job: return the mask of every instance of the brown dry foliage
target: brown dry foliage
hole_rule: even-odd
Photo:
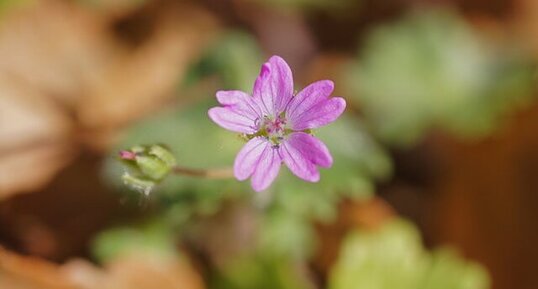
[[[165,257],[141,253],[124,255],[105,265],[102,269],[82,259],[73,260],[61,266],[35,257],[26,257],[12,253],[0,247],[0,289],[148,289],[152,288],[169,289],[204,289],[203,281],[196,271],[190,266],[187,259],[169,256]]]
[[[3,15],[0,27],[0,200],[15,193],[35,190],[47,183],[58,170],[68,164],[82,146],[99,151],[108,147],[116,138],[122,127],[162,106],[171,100],[174,95],[174,89],[190,62],[194,60],[211,37],[216,26],[214,17],[203,9],[189,3],[148,4],[142,7],[105,5],[100,10],[73,4],[67,1],[44,0],[28,2],[8,11]],[[121,31],[121,23],[127,21],[140,22],[142,32],[132,33]]]

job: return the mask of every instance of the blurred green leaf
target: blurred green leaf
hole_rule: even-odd
[[[390,143],[402,145],[412,145],[417,141],[430,129],[439,127],[463,137],[479,137],[491,132],[498,124],[501,117],[514,108],[528,101],[533,83],[533,71],[523,55],[517,53],[509,44],[503,45],[486,41],[454,13],[442,10],[428,10],[412,14],[399,22],[374,30],[367,39],[360,58],[349,73],[349,84],[369,123],[374,127],[381,138]]]
[[[240,257],[230,261],[229,265],[220,273],[215,275],[208,287],[212,289],[250,289],[254,288],[259,289],[312,289],[313,287],[308,280],[304,270],[299,263],[294,262],[289,258],[265,258],[257,256],[250,256],[246,257]]]
[[[237,31],[230,31],[221,35],[204,55],[201,61],[192,67],[184,81],[185,85],[191,85],[196,83],[201,79],[213,75],[218,75],[221,81],[222,87],[219,89],[236,89],[246,91],[251,91],[255,80],[260,70],[260,65],[263,59],[261,49],[254,38],[249,34]]]
[[[286,210],[285,208],[277,208],[264,215],[263,221],[260,227],[259,238],[259,245],[260,255],[267,257],[276,256],[283,258],[289,258],[301,260],[312,253],[316,244],[316,233],[312,227],[309,219]]]
[[[489,288],[489,277],[485,270],[478,264],[462,260],[457,254],[448,249],[439,249],[432,252],[426,251],[421,243],[421,239],[418,231],[412,224],[402,220],[395,220],[376,230],[360,230],[350,233],[343,243],[338,261],[332,270],[329,281],[329,289],[353,289],[358,288],[381,289],[414,289],[418,288],[429,289],[482,289]]]
[[[113,259],[121,255],[136,252],[143,251],[164,256],[170,256],[176,254],[173,235],[169,228],[163,223],[156,220],[151,220],[140,225],[129,227],[120,227],[107,230],[100,233],[94,241],[92,248],[94,256],[101,262],[105,262]]]
[[[476,263],[462,261],[458,255],[454,250],[447,248],[435,250],[429,264],[430,265],[429,270],[424,282],[424,288],[430,289],[447,289],[460,288],[464,289],[489,288],[490,283],[488,274],[483,267]]]

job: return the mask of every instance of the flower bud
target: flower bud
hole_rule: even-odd
[[[124,184],[128,186],[130,188],[141,192],[145,194],[146,195],[148,195],[156,184],[156,182],[131,175],[129,172],[125,172],[122,176],[122,180]]]
[[[132,188],[148,194],[154,186],[164,179],[170,172],[176,163],[174,156],[168,149],[160,145],[141,146],[140,145],[132,147],[130,150],[122,150],[119,154],[120,159],[126,166],[126,171],[122,177],[122,179],[126,185]]]

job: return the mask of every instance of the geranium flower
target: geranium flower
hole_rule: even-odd
[[[311,84],[295,95],[291,69],[285,61],[279,56],[274,56],[262,65],[261,71],[254,84],[252,96],[247,93],[235,90],[227,91],[218,91],[216,95],[218,102],[223,106],[211,108],[208,113],[210,118],[218,125],[228,130],[245,134],[249,140],[237,155],[234,165],[234,173],[236,178],[241,181],[251,178],[252,188],[256,191],[262,191],[269,187],[278,174],[282,163],[286,165],[295,176],[310,182],[317,182],[321,178],[317,166],[328,168],[334,163],[332,157],[325,144],[310,134],[311,130],[328,124],[339,118],[345,108],[346,102],[342,97],[330,97],[335,85],[329,80],[318,81]]]

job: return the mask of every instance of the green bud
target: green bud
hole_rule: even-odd
[[[126,172],[122,177],[124,183],[130,187],[148,194],[154,186],[164,179],[172,170],[176,163],[175,158],[171,152],[162,145],[157,145],[145,146],[137,145],[128,150],[123,150],[119,152],[120,160],[126,165]]]
[[[156,145],[152,145],[150,149],[149,154],[155,156],[161,160],[167,165],[170,167],[176,166],[176,162],[175,158],[171,152],[163,147],[164,146]]]
[[[143,175],[148,178],[155,181],[159,181],[163,179],[169,172],[171,168],[165,162],[158,158],[154,156],[148,155],[150,156],[137,156],[135,160],[138,167]]]
[[[138,177],[136,177],[127,172],[126,172],[122,175],[122,179],[124,183],[124,184],[133,189],[141,192],[145,194],[146,195],[148,195],[156,184],[156,182]]]

